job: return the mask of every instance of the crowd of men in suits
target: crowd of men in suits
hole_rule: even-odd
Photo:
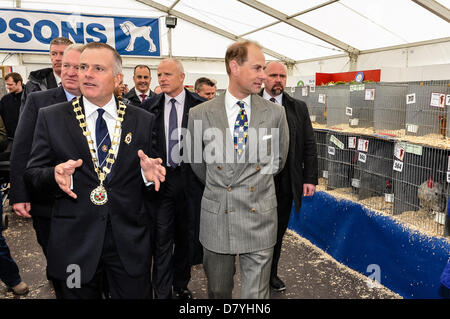
[[[285,93],[286,67],[280,62],[266,63],[261,47],[253,41],[236,42],[227,49],[225,61],[229,82],[225,95],[216,96],[216,82],[203,77],[196,81],[193,93],[185,88],[185,71],[179,59],[162,59],[157,68],[158,92],[150,90],[151,70],[147,65],[136,65],[133,74],[134,87],[128,91],[123,82],[122,61],[116,50],[103,43],[73,44],[67,39],[57,37],[50,45],[52,68],[31,72],[23,92],[19,119],[12,146],[10,203],[18,215],[32,219],[37,238],[47,260],[47,277],[54,287],[57,298],[193,298],[188,286],[193,265],[203,264],[208,281],[208,297],[213,298],[231,298],[236,257],[238,256],[242,279],[241,298],[268,298],[270,287],[278,292],[287,288],[277,274],[282,242],[294,201],[295,212],[299,212],[302,196],[313,196],[317,182],[317,158],[315,141],[306,105]]]

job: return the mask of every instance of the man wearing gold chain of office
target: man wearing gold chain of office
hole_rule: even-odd
[[[48,274],[55,279],[55,291],[57,298],[101,298],[105,275],[111,298],[150,298],[150,224],[145,193],[158,190],[165,177],[165,169],[161,165],[161,159],[151,159],[151,134],[154,120],[152,115],[136,107],[125,105],[113,96],[114,87],[120,83],[122,65],[120,55],[109,45],[101,43],[88,43],[80,56],[79,80],[82,96],[74,101],[59,104],[40,110],[38,118],[31,156],[25,175],[29,187],[44,188],[55,195],[56,200],[52,216],[52,227],[48,248]]]

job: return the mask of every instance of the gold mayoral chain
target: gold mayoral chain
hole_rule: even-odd
[[[108,201],[107,192],[103,184],[106,177],[111,171],[111,168],[115,161],[115,155],[116,155],[120,139],[121,125],[124,119],[126,105],[121,101],[119,101],[118,116],[114,128],[113,138],[111,142],[111,147],[108,152],[106,159],[106,163],[101,170],[100,168],[97,153],[89,130],[79,102],[79,97],[71,103],[77,119],[89,146],[91,156],[95,171],[98,177],[100,182],[99,186],[92,191],[90,195],[91,202],[96,205],[103,205]]]

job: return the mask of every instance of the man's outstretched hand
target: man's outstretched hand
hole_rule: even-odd
[[[70,188],[71,184],[71,177],[75,171],[76,168],[80,167],[83,163],[81,159],[76,160],[78,161],[70,160],[63,163],[56,165],[54,171],[56,181],[61,190],[63,191],[71,197],[75,199],[78,197]]]
[[[149,158],[142,150],[138,150],[138,155],[140,159],[140,166],[144,173],[145,177],[149,182],[153,182],[155,185],[155,190],[158,191],[160,187],[160,183],[165,181],[166,169],[161,165],[163,161],[159,158],[153,159],[155,158]]]

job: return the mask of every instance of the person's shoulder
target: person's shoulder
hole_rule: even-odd
[[[190,98],[194,105],[198,105],[199,104],[207,101],[208,100],[202,97],[196,93],[185,89],[188,96],[190,96]]]
[[[134,115],[138,118],[142,118],[143,120],[147,120],[155,118],[154,117],[154,115],[147,111],[143,108],[140,106],[136,106],[132,104],[126,104],[127,108],[126,107],[126,112],[129,112]]]

